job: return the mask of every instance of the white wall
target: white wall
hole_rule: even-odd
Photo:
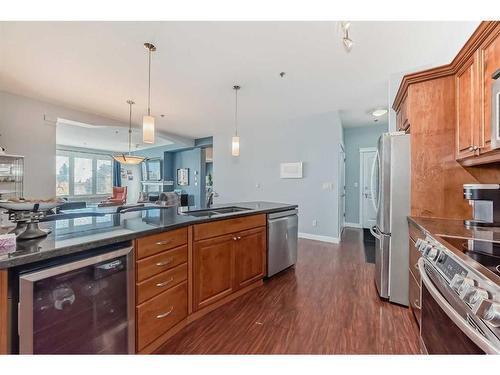
[[[127,126],[116,121],[91,114],[74,110],[28,98],[0,91],[0,145],[6,148],[8,153],[25,155],[25,173],[24,196],[32,198],[49,198],[55,196],[55,164],[56,142],[56,123],[44,120],[44,115],[53,120],[59,117],[91,124],[106,124],[118,126]]]
[[[231,139],[233,132],[232,127],[214,136],[214,190],[219,193],[219,197],[215,199],[215,203],[222,203],[257,200],[271,201],[295,204],[299,204],[299,232],[334,238],[338,238],[338,177],[338,144],[342,142],[342,128],[338,111],[286,121],[264,120],[260,119],[244,120],[239,130],[240,140],[240,157],[231,157]],[[279,179],[280,162],[304,161],[304,179]],[[333,190],[323,188],[323,183],[333,183]],[[312,225],[312,220],[317,220],[317,226]]]

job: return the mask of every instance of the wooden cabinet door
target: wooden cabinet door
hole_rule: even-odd
[[[264,227],[250,230],[236,234],[237,241],[235,241],[235,257],[235,282],[234,289],[240,289],[264,277],[266,268],[266,228]]]
[[[194,242],[193,267],[193,309],[196,311],[225,297],[233,292],[234,267],[233,246],[237,242],[232,234]]]
[[[481,153],[491,150],[491,95],[492,75],[496,70],[500,68],[500,26],[499,24],[481,46],[479,50],[479,57],[481,64],[481,80],[480,101],[482,104],[481,139],[480,141]]]
[[[477,99],[478,92],[477,88],[478,84],[478,74],[476,57],[474,54],[467,62],[457,73],[455,77],[456,103],[456,159],[458,160],[475,155],[476,152],[479,147],[476,135],[479,129],[479,103]]]

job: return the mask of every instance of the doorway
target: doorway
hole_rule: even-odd
[[[368,148],[359,148],[360,156],[360,195],[359,199],[360,205],[360,211],[359,215],[360,219],[360,223],[363,228],[370,228],[376,225],[376,210],[372,198],[372,181],[373,167],[377,153],[377,148],[372,147]]]
[[[345,225],[345,200],[346,196],[345,177],[345,163],[346,161],[344,145],[339,142],[339,159],[338,157],[339,165],[339,175],[338,173],[339,178],[338,197],[338,210],[339,214],[338,221],[338,233],[339,239],[341,239],[343,230]]]

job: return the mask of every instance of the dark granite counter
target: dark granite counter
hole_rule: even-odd
[[[500,285],[500,277],[470,257],[462,250],[453,245],[451,239],[446,240],[446,236],[453,237],[458,237],[477,240],[494,241],[500,242],[500,227],[474,227],[469,228],[465,226],[463,220],[440,219],[434,218],[412,217],[408,217],[408,222],[415,225],[423,232],[429,235],[454,253],[470,266],[483,274],[491,280]]]
[[[120,242],[127,241],[143,236],[170,230],[194,224],[265,213],[272,213],[297,208],[297,205],[266,202],[245,202],[220,205],[212,207],[217,208],[232,206],[247,208],[249,210],[206,217],[197,217],[189,215],[177,208],[159,208],[123,213],[111,213],[100,216],[66,219],[49,222],[40,223],[41,229],[51,229],[52,231],[47,237],[26,241],[18,241],[15,249],[6,250],[0,248],[0,269],[8,268],[35,262],[51,258],[68,255]]]

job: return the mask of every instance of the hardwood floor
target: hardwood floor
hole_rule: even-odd
[[[296,268],[284,272],[266,281],[264,285],[206,315],[190,325],[169,340],[157,353],[169,354],[419,354],[418,328],[407,308],[380,301],[374,285],[374,265],[365,262],[361,230],[345,228],[341,245],[330,244],[308,240],[299,240],[299,258]]]

